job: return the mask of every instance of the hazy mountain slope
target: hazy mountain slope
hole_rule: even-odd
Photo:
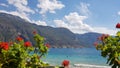
[[[101,36],[102,35],[98,33],[88,32],[90,33],[81,34],[77,34],[77,38],[80,40],[84,47],[85,46],[90,47],[94,47],[93,44],[97,39],[100,35]]]
[[[9,15],[11,14],[0,13],[0,40],[3,41],[7,41],[14,40],[15,38],[18,34],[19,33],[20,33],[29,40],[33,42],[33,40],[32,36],[33,36],[32,32],[35,30],[37,30],[39,34],[45,37],[46,38],[46,42],[48,42],[52,45],[50,46],[59,47],[66,47],[64,46],[69,47],[92,47],[93,45],[93,43],[95,40],[100,34],[96,33],[92,33],[80,34],[75,34],[73,33],[69,30],[65,28],[55,28],[47,26],[40,26],[33,24],[32,24],[17,16]]]

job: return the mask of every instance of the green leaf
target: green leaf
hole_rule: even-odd
[[[118,31],[116,35],[120,37],[120,31]]]
[[[114,57],[117,58],[118,58],[119,54],[116,52],[115,51]]]

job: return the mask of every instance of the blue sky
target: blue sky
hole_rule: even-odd
[[[47,26],[58,27],[62,27],[67,28],[73,32],[76,33],[80,33],[95,32],[115,35],[118,29],[115,28],[116,23],[120,22],[120,1],[118,0],[0,0],[0,12],[8,13],[14,15],[19,16],[24,19],[25,19],[30,22],[39,25]]]

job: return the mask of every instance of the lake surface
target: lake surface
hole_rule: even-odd
[[[72,48],[51,48],[47,56],[45,57],[47,58],[42,59],[46,62],[47,62],[52,65],[61,65],[61,62],[64,60],[69,60],[71,65],[78,64],[85,64],[88,65],[86,64],[93,65],[107,66],[106,61],[107,60],[100,55],[100,51],[98,51],[94,48],[76,48],[78,49],[74,48],[76,49]]]

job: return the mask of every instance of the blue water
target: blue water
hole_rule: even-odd
[[[76,49],[70,48],[51,48],[47,56],[45,57],[47,58],[43,58],[43,61],[47,62],[52,65],[61,65],[61,62],[66,59],[71,61],[70,62],[71,65],[76,64],[85,64],[100,65],[107,65],[106,62],[106,58],[104,58],[100,55],[100,51],[98,51],[94,48],[80,48]]]

